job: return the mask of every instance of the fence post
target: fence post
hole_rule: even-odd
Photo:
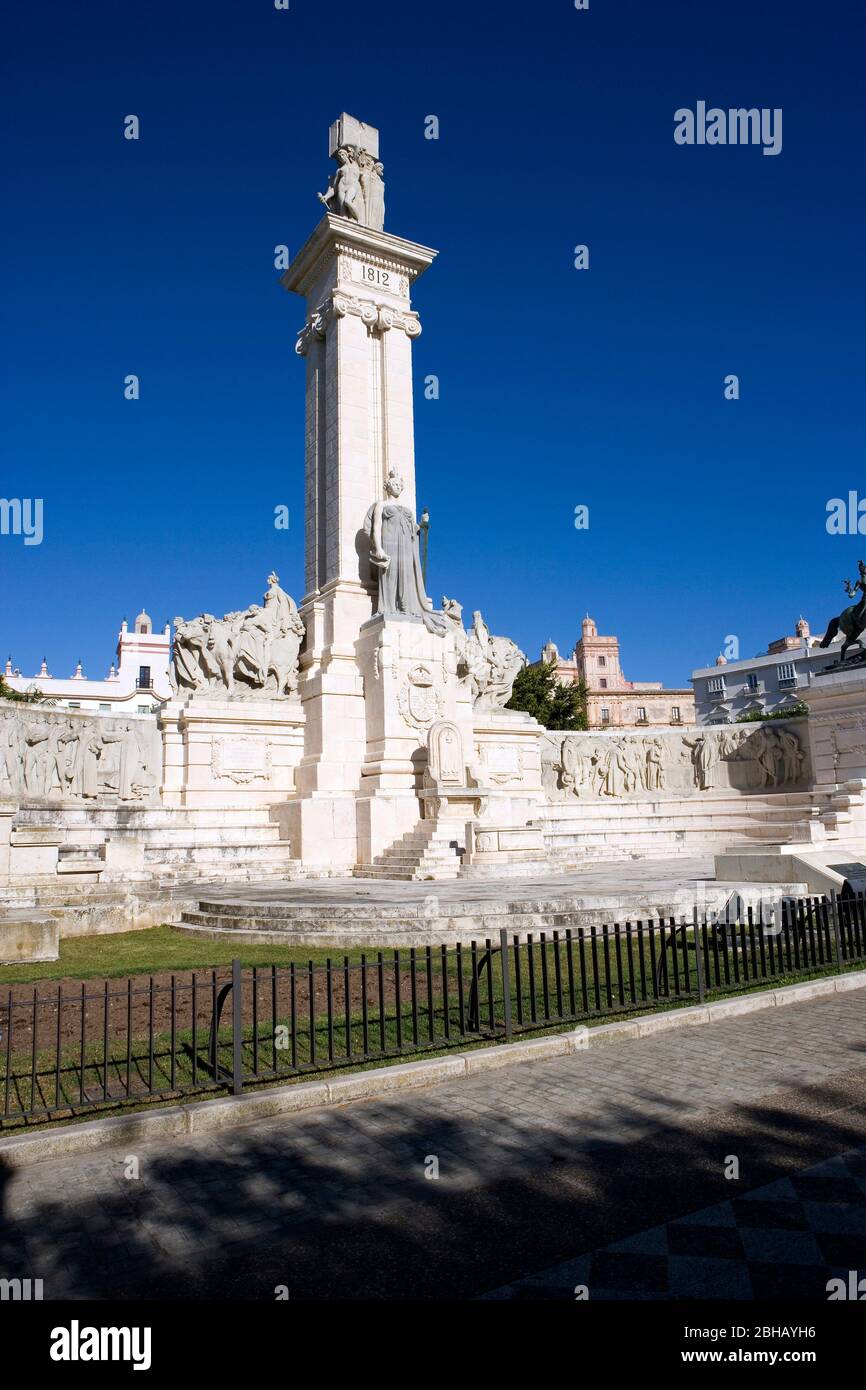
[[[508,956],[508,944],[507,933],[506,929],[500,929],[500,946],[503,993],[504,1023],[506,1040],[512,1040],[512,1019],[510,985],[510,968]]]
[[[238,1095],[242,1093],[243,1086],[242,1029],[242,967],[239,959],[232,959],[232,1027],[233,1061],[232,1077],[233,1081],[233,1094]]]
[[[696,974],[699,1004],[703,1004],[705,1000],[705,988],[702,953],[702,945],[699,928],[698,912],[696,904],[693,908],[693,926],[695,957]]]
[[[844,963],[843,950],[843,944],[840,927],[838,894],[834,890],[831,894],[831,914],[837,962],[837,972],[841,974]]]

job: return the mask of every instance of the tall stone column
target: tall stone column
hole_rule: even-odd
[[[367,736],[363,677],[357,644],[362,627],[373,615],[376,586],[370,570],[364,523],[372,504],[381,497],[389,468],[398,467],[404,481],[403,502],[415,509],[415,487],[411,344],[422,330],[410,300],[411,286],[437,255],[432,249],[327,212],[281,279],[285,288],[306,300],[306,320],[295,349],[306,361],[305,503],[305,595],[299,608],[308,632],[301,662],[300,694],[305,714],[305,751],[297,773],[297,799],[286,808],[294,854],[307,862],[351,866],[358,858],[355,798],[359,790]]]

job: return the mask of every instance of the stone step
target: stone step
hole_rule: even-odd
[[[659,824],[652,821],[625,826],[588,824],[580,826],[544,825],[545,842],[553,843],[559,840],[612,837],[631,841],[642,836],[672,838],[709,832],[715,836],[725,836],[753,832],[767,832],[774,833],[787,827],[805,824],[804,818],[794,817],[788,820],[771,822],[743,821],[721,823],[714,819],[701,817],[689,823],[677,825]]]
[[[189,808],[154,807],[141,808],[123,805],[123,825],[136,835],[148,830],[216,828],[220,830],[228,825],[239,827],[252,826],[267,827],[273,825],[268,807],[223,807]],[[41,825],[61,817],[66,826],[89,826],[116,831],[118,822],[117,808],[93,807],[78,805],[21,806],[15,814],[16,824]]]
[[[371,864],[355,867],[353,877],[360,879],[382,881],[443,881],[455,879],[460,871],[462,859],[453,830],[441,829],[435,821],[420,822],[382,853],[376,856]]]
[[[438,845],[444,845],[449,846],[457,842],[451,833],[442,832],[434,835],[423,837],[405,837],[389,848],[385,853],[400,849],[422,852],[427,847]]]
[[[380,869],[385,870],[392,869],[394,873],[403,872],[410,872],[414,869],[422,870],[448,869],[452,866],[455,871],[460,867],[461,860],[455,855],[450,855],[448,859],[390,859],[383,863],[371,863],[371,865],[360,865],[358,869]]]
[[[615,816],[618,821],[666,816],[680,820],[691,818],[694,814],[733,815],[749,816],[769,811],[806,810],[814,803],[809,793],[793,797],[781,796],[777,798],[747,797],[714,798],[696,796],[682,799],[638,800],[615,799],[595,800],[576,799],[566,803],[556,803],[546,809],[545,818],[551,820],[562,820],[570,818],[601,818]]]
[[[683,827],[701,821],[705,821],[721,825],[762,823],[778,820],[800,820],[809,814],[807,808],[771,808],[749,813],[733,807],[720,808],[704,805],[692,807],[690,814],[679,816],[668,811],[634,816],[624,816],[606,807],[604,815],[592,815],[570,814],[566,817],[545,814],[543,821],[546,828],[555,827],[567,828],[574,825],[596,828],[618,828],[628,829],[644,825],[675,825]]]
[[[232,866],[240,862],[281,863],[291,859],[291,847],[288,841],[281,841],[274,844],[257,845],[253,844],[197,845],[145,848],[144,861],[146,865],[162,864],[166,865],[181,864],[212,864],[215,873],[231,871]],[[219,860],[215,859],[215,851],[219,851]]]
[[[587,864],[617,862],[635,863],[644,860],[648,862],[680,858],[693,859],[697,856],[705,855],[711,857],[720,850],[720,841],[691,840],[675,845],[626,847],[613,843],[606,845],[571,846],[548,851],[547,856],[550,864],[559,872]],[[730,845],[735,853],[733,843],[727,840],[726,845]]]
[[[145,841],[148,847],[194,844],[211,845],[248,843],[271,843],[280,841],[280,829],[276,824],[239,826],[229,823],[219,833],[215,833],[215,827],[209,826],[190,828],[173,828],[145,832]]]
[[[440,854],[408,855],[391,855],[376,859],[370,867],[404,867],[423,864],[444,864],[460,862],[455,850]]]

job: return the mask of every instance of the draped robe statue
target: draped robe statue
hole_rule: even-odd
[[[422,573],[418,541],[419,529],[412,511],[398,501],[403,489],[403,481],[392,468],[385,486],[385,497],[370,508],[365,519],[364,529],[370,538],[370,562],[378,576],[378,599],[376,611],[386,616],[400,615],[420,617],[429,631],[443,636],[449,626],[443,616],[433,613],[433,601],[427,597]]]

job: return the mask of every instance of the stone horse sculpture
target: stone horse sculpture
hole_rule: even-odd
[[[866,564],[862,559],[859,563],[859,578],[853,587],[849,579],[842,582],[849,597],[856,598],[859,591],[861,596],[858,602],[848,607],[839,615],[831,620],[820,645],[826,649],[841,630],[845,638],[841,648],[840,660],[845,660],[849,646],[858,641],[866,628]],[[864,645],[860,641],[861,651]]]
[[[174,656],[171,674],[173,688],[177,694],[206,689],[222,695],[258,694],[281,697],[297,691],[300,647],[304,634],[304,626],[294,602],[279,586],[278,577],[272,573],[268,580],[269,587],[262,605],[254,604],[244,611],[226,614],[221,620],[207,613],[189,622],[177,617],[175,621]]]

